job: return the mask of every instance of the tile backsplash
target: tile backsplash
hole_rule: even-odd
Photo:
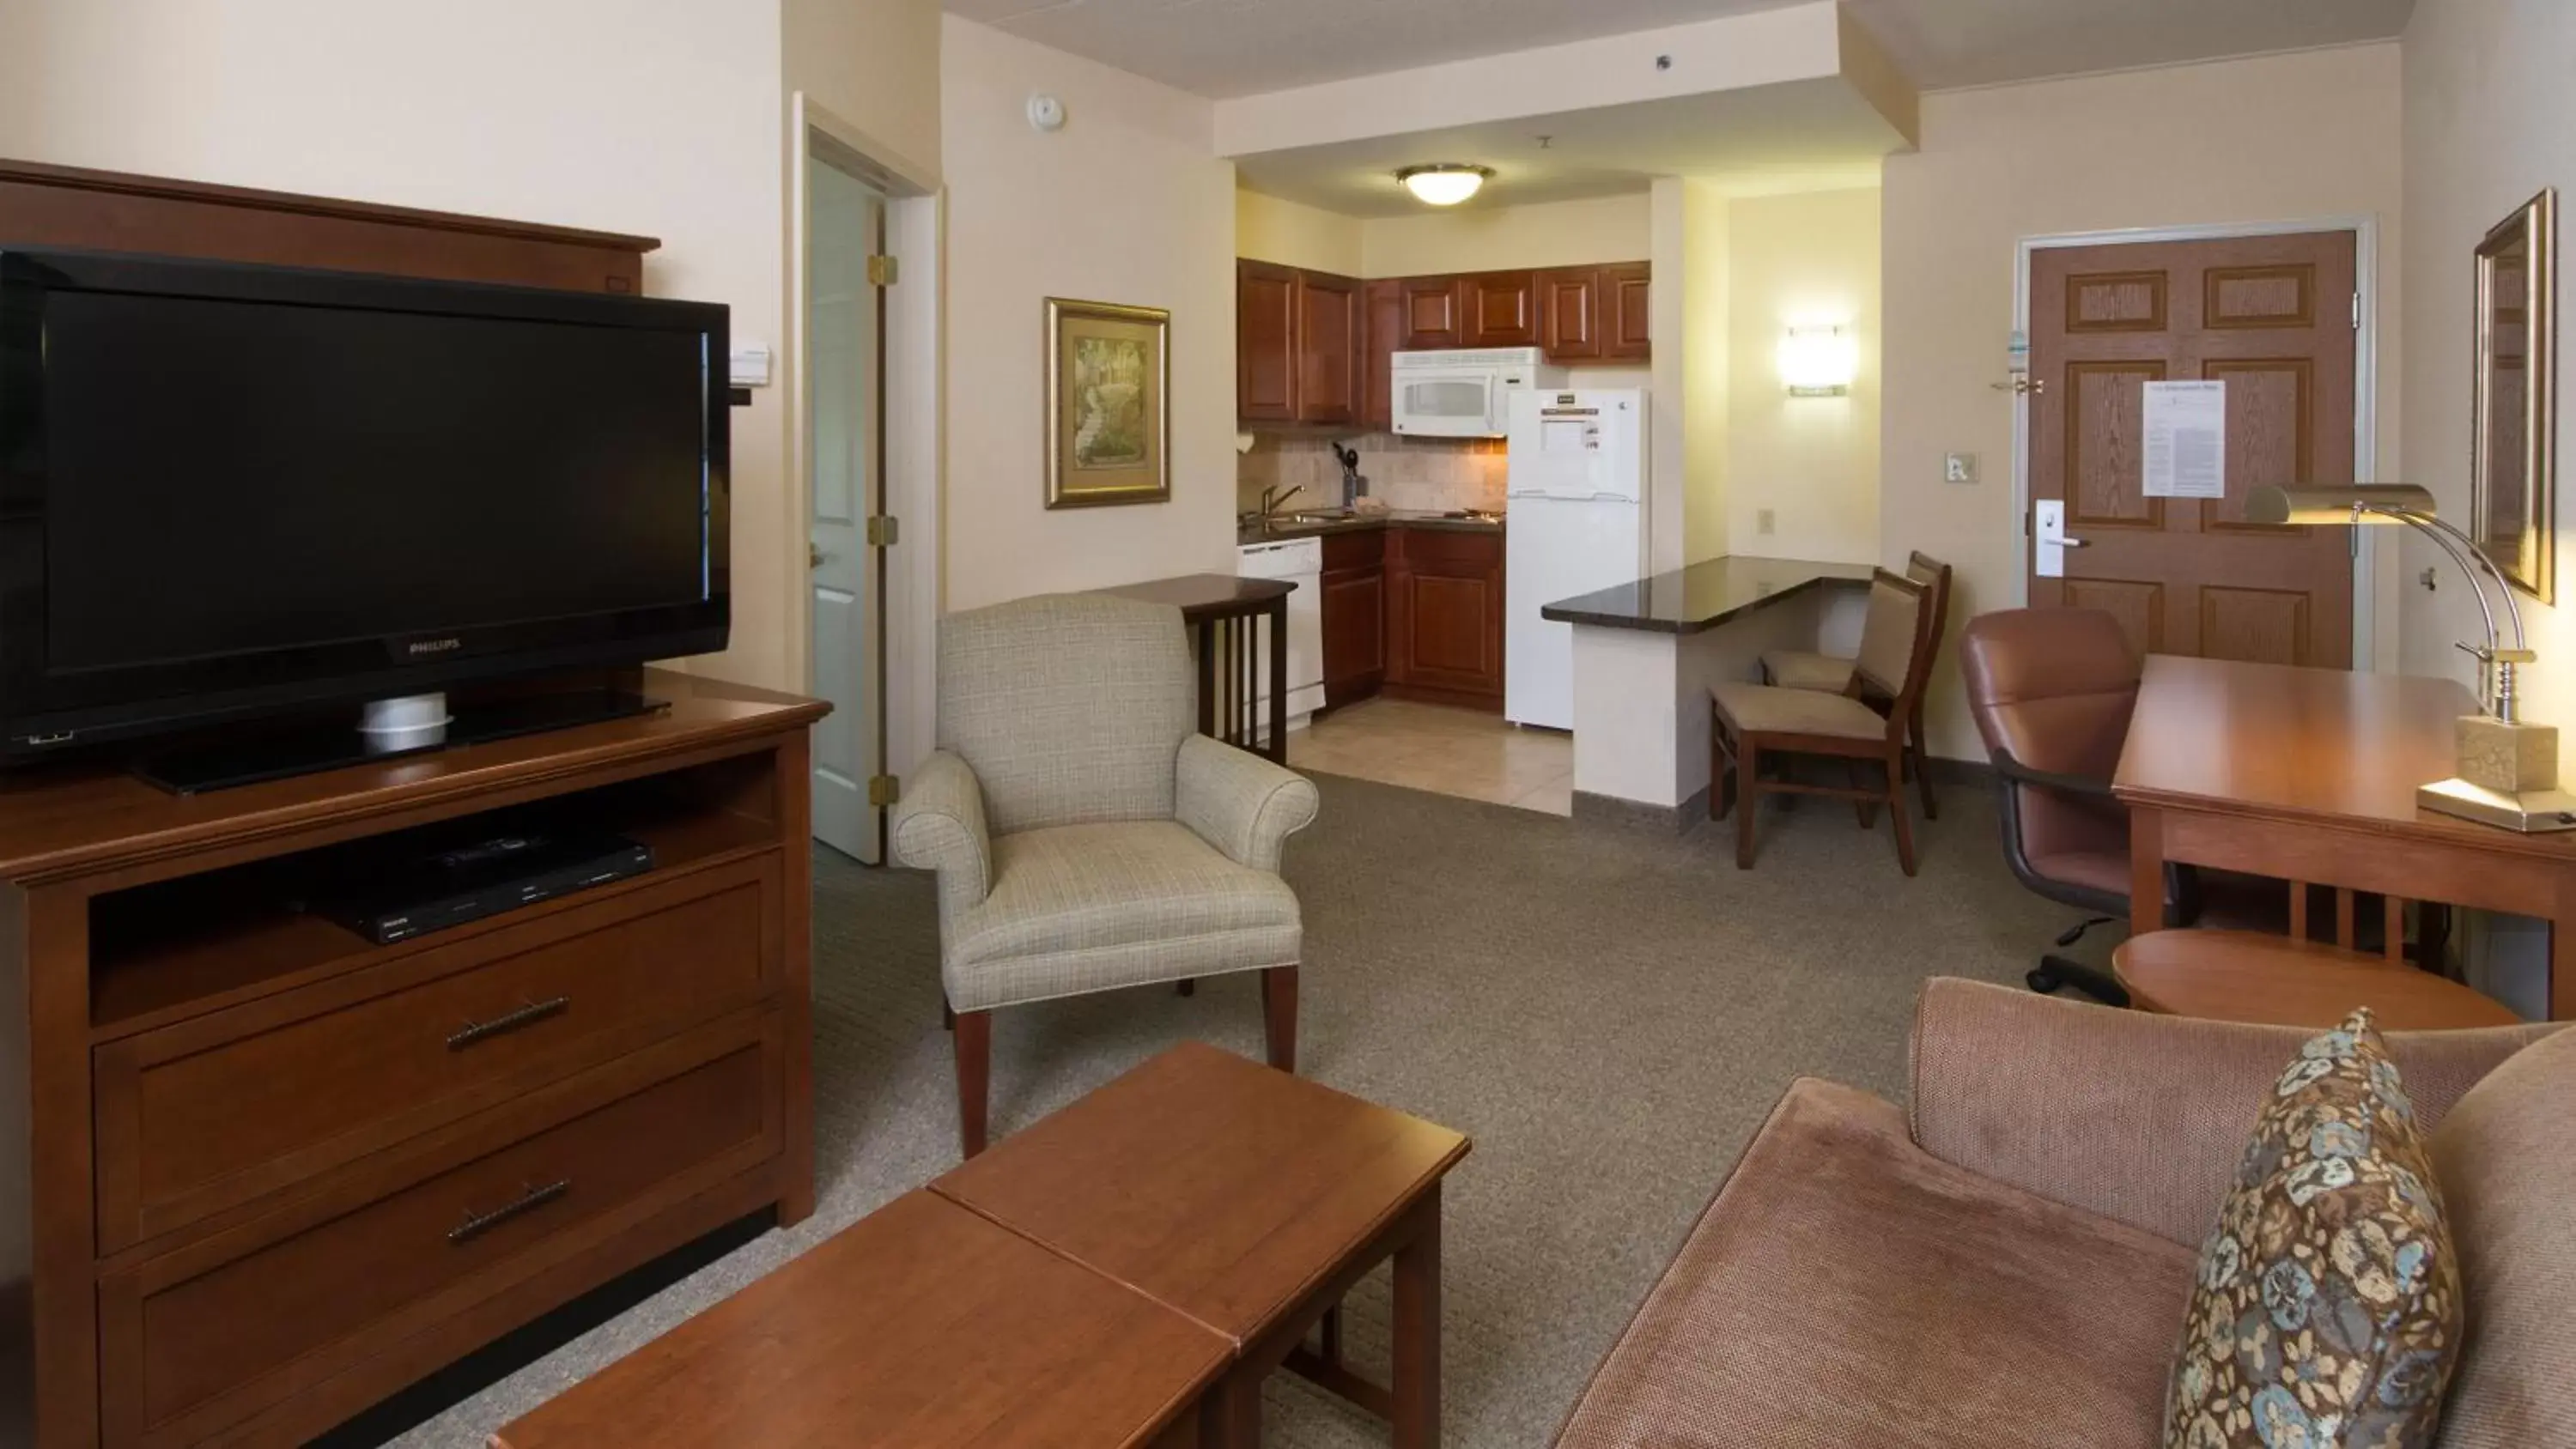
[[[1336,440],[1359,453],[1359,471],[1369,480],[1366,498],[1401,511],[1443,512],[1469,508],[1501,510],[1506,506],[1506,453],[1500,439],[1409,439],[1382,432],[1343,437],[1257,433],[1251,450],[1238,456],[1239,509],[1256,509],[1263,488],[1301,486],[1305,490],[1288,506],[1327,507],[1339,505],[1341,469],[1331,449]]]

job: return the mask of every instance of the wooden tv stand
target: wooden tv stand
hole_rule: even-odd
[[[823,703],[658,671],[643,677],[668,712],[185,798],[101,767],[0,778],[0,1445],[137,1446],[299,1442],[552,1307],[734,1219],[768,1206],[792,1223],[813,1206],[808,961],[810,882],[808,727]],[[363,849],[515,825],[529,814],[648,841],[657,860],[649,873],[385,947],[298,906]]]

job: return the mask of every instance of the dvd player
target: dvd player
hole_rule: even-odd
[[[500,836],[394,863],[361,887],[317,901],[317,911],[379,944],[390,944],[645,873],[655,864],[651,847],[625,837],[601,832],[553,836],[533,833]]]

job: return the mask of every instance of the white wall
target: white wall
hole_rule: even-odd
[[[779,4],[659,0],[456,0],[427,11],[307,0],[88,0],[6,5],[0,33],[0,155],[658,236],[664,246],[645,260],[650,293],[729,303],[736,337],[779,343],[784,330],[785,41]],[[801,493],[785,477],[785,403],[774,388],[734,415],[734,543],[737,565],[733,648],[695,667],[732,678],[791,687],[803,678],[802,643],[790,621],[804,572],[780,568],[804,522]],[[935,57],[919,49],[932,0],[865,0],[834,23],[848,27],[863,15],[873,47],[844,66],[825,58],[809,69],[849,120],[936,164],[937,129],[920,123],[923,89],[891,79],[936,73]]]
[[[1704,183],[1687,182],[1682,185],[1682,264],[1678,280],[1682,335],[1661,344],[1680,351],[1680,393],[1656,398],[1658,407],[1679,408],[1682,487],[1682,562],[1695,562],[1726,555],[1731,549],[1727,492],[1734,370],[1731,352],[1732,283],[1731,205],[1720,189]]]
[[[1191,572],[1234,570],[1235,471],[1233,255],[1236,200],[1232,164],[1215,157],[1210,102],[949,15],[941,53],[942,169],[948,192],[947,361],[949,418],[945,540],[948,607],[956,610],[1040,592],[1082,589]],[[1043,507],[1045,300],[1049,295],[1171,310],[1171,502],[1161,504],[1049,511]],[[1070,120],[1054,135],[1035,132],[1023,115],[1027,95],[1043,89],[1064,100]]]
[[[2384,256],[2401,246],[2398,48],[2378,45],[1924,96],[1921,150],[1884,163],[1881,561],[1898,562],[1918,548],[1955,564],[1959,590],[1953,620],[2012,604],[2024,564],[2012,496],[2013,407],[1989,385],[2004,378],[2017,240],[2038,235],[2140,227],[2377,216]],[[1981,758],[1947,648],[1932,698],[1932,748],[1947,757]],[[2378,477],[2397,477],[2397,385],[2393,366],[2381,376]],[[2380,356],[2402,358],[2398,279],[2382,265]],[[1983,481],[1970,488],[1941,482],[1945,451],[1979,453]]]
[[[2404,40],[2406,350],[2403,356],[2403,479],[2432,489],[2443,514],[2465,520],[2469,511],[2474,252],[2486,231],[2547,185],[2576,191],[2576,93],[2567,65],[2576,54],[2576,8],[2549,0],[2420,0]],[[2417,538],[2408,537],[2404,565],[2402,665],[2406,672],[2449,675],[2474,684],[2474,665],[2450,645],[2484,637],[2467,585],[2454,566]],[[2519,598],[2540,662],[2521,676],[2530,717],[2562,730],[2562,770],[2576,764],[2576,603],[2549,607],[2525,594]],[[2565,445],[2576,410],[2576,388],[2566,372],[2569,288],[2561,274],[2557,397],[2560,449],[2557,531],[2560,600],[2576,600],[2576,504]],[[2439,591],[2428,595],[2413,580],[2427,566],[2438,569]],[[2562,226],[2576,216],[2562,196]],[[2562,239],[2560,266],[2576,256]]]
[[[1246,190],[1236,191],[1236,256],[1347,276],[1363,276],[1362,224],[1357,218]]]
[[[1724,467],[1725,540],[1738,552],[1774,557],[1872,564],[1880,559],[1880,192],[1870,188],[1739,199],[1728,207],[1725,246],[1733,306],[1721,320],[1730,357]],[[1778,347],[1790,327],[1844,325],[1856,346],[1859,368],[1848,396],[1792,397],[1777,367]],[[1772,515],[1770,532],[1759,525],[1765,511]]]

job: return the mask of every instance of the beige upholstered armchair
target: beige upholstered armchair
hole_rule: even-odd
[[[1193,666],[1178,610],[1111,596],[1068,595],[1031,598],[945,617],[938,636],[938,749],[907,783],[891,831],[899,861],[938,872],[942,975],[954,1036],[963,1154],[972,1158],[986,1145],[991,1011],[1003,1007],[1104,990],[1260,970],[1270,1063],[1293,1072],[1301,912],[1278,871],[1284,840],[1315,818],[1318,794],[1311,782],[1264,759],[1194,732]]]

